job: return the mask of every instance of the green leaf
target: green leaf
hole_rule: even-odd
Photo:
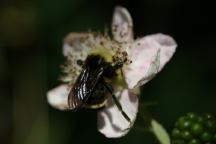
[[[152,119],[151,124],[152,131],[155,135],[160,143],[163,144],[170,144],[171,142],[170,143],[170,138],[168,134],[161,124],[159,124],[156,120]]]

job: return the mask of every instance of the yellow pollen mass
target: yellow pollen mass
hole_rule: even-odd
[[[92,49],[90,52],[90,56],[91,54],[98,55],[102,56],[105,60],[105,61],[109,62],[113,62],[113,52],[110,50],[106,48],[94,48],[96,49]]]

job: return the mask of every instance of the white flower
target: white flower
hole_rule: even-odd
[[[174,53],[177,45],[175,41],[170,36],[162,34],[155,34],[134,40],[133,33],[133,24],[132,19],[128,11],[122,7],[116,7],[114,12],[112,26],[112,30],[113,38],[108,37],[110,36],[94,33],[71,33],[64,39],[63,54],[67,59],[67,64],[64,68],[65,75],[62,77],[62,81],[68,84],[63,84],[47,93],[48,102],[52,106],[60,110],[68,110],[68,104],[67,100],[70,88],[74,83],[82,68],[76,63],[79,59],[84,61],[88,55],[96,53],[101,55],[108,61],[112,62],[113,58],[116,59],[127,60],[123,67],[123,78],[120,80],[125,82],[125,85],[120,85],[123,83],[116,83],[115,93],[125,113],[128,115],[132,122],[132,125],[125,119],[114,103],[111,96],[107,99],[106,107],[102,110],[98,111],[98,130],[107,137],[114,138],[123,136],[128,133],[135,120],[138,109],[138,97],[136,92],[137,88],[144,84],[153,78],[164,66],[170,59]]]

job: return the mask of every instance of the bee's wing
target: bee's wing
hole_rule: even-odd
[[[86,101],[92,93],[97,83],[103,72],[103,68],[98,69],[94,70],[92,70],[88,67],[87,67],[85,68],[84,68],[79,76],[76,81],[74,85],[69,94],[68,99],[68,103],[69,109],[70,109],[74,110],[80,108]]]

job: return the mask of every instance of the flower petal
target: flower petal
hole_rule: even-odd
[[[47,99],[49,104],[53,107],[59,110],[68,110],[68,98],[69,90],[67,85],[65,84],[63,84],[47,92]]]
[[[112,24],[112,31],[114,39],[119,42],[129,42],[133,41],[133,24],[132,19],[129,12],[125,8],[121,7],[116,7],[114,11],[113,19]]]
[[[86,58],[91,48],[89,47],[88,43],[89,39],[93,37],[93,33],[70,33],[65,37],[64,41],[63,50],[63,54],[66,58],[67,59],[65,65],[63,65],[62,70],[64,74],[65,75],[61,77],[62,82],[67,83],[74,83],[81,70],[82,69],[80,65],[76,64],[78,60],[85,61]]]
[[[173,38],[167,35],[161,34],[153,34],[155,35],[150,35],[140,39],[136,40],[132,46],[129,53],[129,56],[133,62],[124,69],[125,78],[129,88],[131,89],[135,87],[140,86],[144,84],[154,77],[164,66],[170,59],[173,55],[177,46],[177,45]]]
[[[112,138],[122,137],[128,133],[135,121],[138,109],[138,99],[137,95],[134,94],[126,89],[119,93],[120,99],[119,97],[119,101],[124,111],[129,117],[131,119],[132,125],[127,121],[117,107],[112,100],[112,97],[109,97],[108,101],[108,105],[105,109],[98,112],[98,129],[101,133],[107,137]]]
[[[69,33],[64,39],[63,50],[63,55],[66,56],[73,56],[82,52],[86,52],[88,51],[88,47],[83,46],[82,43],[92,34],[90,33],[79,33],[71,32],[73,33]]]

